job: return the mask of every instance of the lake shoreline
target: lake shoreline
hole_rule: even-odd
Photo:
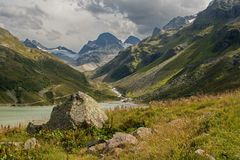
[[[6,126],[10,125],[14,127],[21,125],[21,126],[25,126],[30,122],[39,123],[43,123],[47,122],[50,118],[50,117],[52,110],[55,106],[51,105],[52,106],[25,106],[21,107],[17,106],[0,106],[0,126]],[[139,107],[139,105],[132,102],[127,102],[125,103],[121,101],[113,101],[111,102],[99,103],[99,104],[103,110],[109,110],[120,109],[135,108]]]

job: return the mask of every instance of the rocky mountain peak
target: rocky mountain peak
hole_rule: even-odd
[[[31,48],[35,48],[45,50],[47,50],[47,48],[37,41],[35,40],[31,40],[27,38],[24,42],[23,40],[23,44],[27,47]]]
[[[222,8],[226,8],[231,7],[235,5],[240,3],[240,1],[238,0],[214,0],[212,1],[211,1],[208,7],[211,7],[220,8],[218,7]]]
[[[179,16],[172,19],[168,24],[163,27],[164,30],[170,30],[179,29],[191,23],[195,20],[196,16],[197,15],[190,15],[192,16],[187,16],[183,17]]]
[[[101,46],[105,46],[111,44],[118,44],[122,43],[121,40],[117,39],[113,34],[107,32],[105,33],[100,34],[96,41],[94,42],[98,45]]]
[[[203,11],[199,13],[195,22],[194,23],[194,27],[197,28],[203,28],[209,26],[209,25],[217,23],[221,21],[222,22],[226,22],[231,21],[231,20],[240,16],[240,0],[213,0],[209,5],[206,10]]]

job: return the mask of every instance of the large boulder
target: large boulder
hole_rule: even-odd
[[[72,129],[81,128],[94,127],[99,128],[103,127],[103,125],[108,118],[106,114],[105,113],[94,99],[87,95],[81,92],[79,92],[76,94],[71,96],[71,98],[64,103],[58,106],[54,107],[53,111],[52,111],[50,120],[47,122],[46,127],[51,130],[62,129]]]

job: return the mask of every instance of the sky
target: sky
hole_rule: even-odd
[[[195,14],[205,9],[211,0],[0,0],[0,26],[8,30],[22,41],[27,38],[36,40],[49,47],[65,46],[78,52],[82,46],[90,40],[95,40],[102,32],[110,32],[122,40],[125,40],[128,36],[133,35],[142,39],[150,35],[154,27],[161,27],[166,24],[173,18],[177,16],[185,16]]]

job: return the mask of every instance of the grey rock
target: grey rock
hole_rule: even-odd
[[[138,138],[145,138],[152,135],[153,134],[153,130],[150,128],[140,127],[142,128],[138,128],[134,133],[133,131],[133,136],[137,137]]]
[[[40,147],[40,146],[36,138],[30,138],[32,139],[28,139],[24,144],[24,150],[28,150],[33,149]]]
[[[108,118],[104,111],[101,108],[97,102],[91,97],[81,92],[79,92],[76,94],[71,96],[71,98],[64,103],[58,106],[54,107],[53,111],[52,111],[50,120],[47,122],[46,127],[51,130],[62,129],[69,129],[84,128],[91,127],[102,128],[104,123]]]
[[[27,133],[32,134],[38,133],[39,131],[43,129],[43,125],[36,125],[31,122],[28,124],[26,131],[27,129]]]
[[[122,148],[126,146],[127,145],[134,145],[138,143],[138,140],[133,135],[124,133],[117,133],[115,134],[114,134],[113,138],[107,141],[107,145],[106,148],[107,150],[111,150],[115,148]]]
[[[91,154],[110,154],[119,155],[122,151],[123,148],[127,145],[134,145],[138,143],[138,142],[137,138],[130,134],[122,133],[115,133],[113,136],[113,138],[103,143],[97,144],[88,148],[88,152]]]
[[[105,143],[100,143],[102,144],[98,144],[94,146],[88,148],[88,152],[92,154],[99,154],[103,152],[106,148],[107,144]]]

